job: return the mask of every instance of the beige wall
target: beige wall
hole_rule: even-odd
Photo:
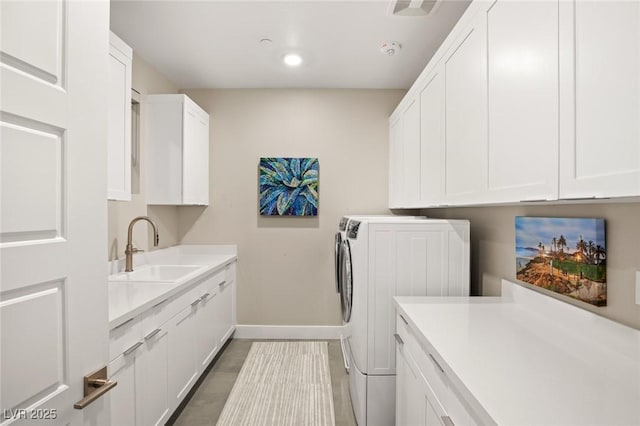
[[[561,296],[556,297],[633,327],[640,329],[640,306],[635,304],[635,271],[640,269],[640,226],[638,220],[640,216],[640,203],[621,204],[603,203],[601,204],[537,206],[458,208],[425,210],[421,212],[431,217],[444,218],[462,218],[469,219],[471,223],[471,266],[472,288],[476,294],[491,295],[500,295],[500,279],[515,280],[515,216],[586,217],[600,217],[606,219],[607,273],[608,281],[608,306],[599,308]],[[529,286],[555,297],[555,293]]]
[[[145,173],[146,169],[146,147],[148,142],[146,138],[146,95],[161,93],[177,93],[176,86],[134,53],[132,72],[132,87],[141,93],[140,108],[140,192],[132,195],[132,200],[128,202],[116,201],[108,201],[108,208],[109,225],[108,229],[109,245],[109,260],[120,259],[124,257],[124,251],[127,240],[127,233],[128,225],[135,216],[147,215],[159,226],[160,248],[176,245],[178,241],[177,229],[177,208],[173,206],[147,206],[145,193],[146,181]],[[133,246],[146,250],[152,247],[149,226],[143,222],[137,224],[134,230]]]
[[[179,232],[182,243],[238,244],[238,321],[242,324],[314,325],[340,325],[338,297],[335,292],[333,269],[333,241],[339,218],[346,213],[387,213],[388,117],[405,92],[400,90],[190,90],[185,92],[211,115],[211,172],[210,207],[181,207],[179,211]],[[258,213],[258,163],[261,156],[319,157],[319,215],[315,218],[260,217]]]

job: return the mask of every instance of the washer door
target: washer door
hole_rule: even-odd
[[[339,295],[341,292],[341,283],[340,262],[342,239],[341,232],[338,232],[335,234],[334,251],[335,278],[336,287],[336,291]]]
[[[350,243],[347,238],[342,244],[340,259],[341,269],[340,273],[341,277],[341,290],[342,314],[344,322],[348,323],[350,320],[352,309],[353,281]]]

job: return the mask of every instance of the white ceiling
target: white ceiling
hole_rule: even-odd
[[[111,0],[111,29],[131,46],[134,51],[181,88],[409,88],[469,4],[467,0],[442,0],[427,17],[393,16],[390,11],[391,2],[387,0],[336,1],[332,0],[247,1],[241,0],[229,1],[133,1]],[[289,51],[299,51],[306,61],[299,68],[287,68],[282,62],[282,55]],[[383,55],[378,48],[385,41],[401,42],[402,50],[394,56]],[[271,38],[272,44],[259,43],[262,38]]]

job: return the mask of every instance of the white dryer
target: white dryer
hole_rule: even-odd
[[[425,216],[405,216],[383,215],[346,215],[341,218],[338,229],[335,235],[334,244],[334,253],[335,281],[336,291],[340,297],[340,303],[343,326],[343,330],[340,337],[344,366],[348,373],[350,369],[349,353],[347,349],[347,340],[350,335],[350,325],[352,290],[350,283],[346,286],[342,285],[344,281],[343,277],[350,274],[348,270],[351,266],[351,262],[348,257],[349,253],[347,252],[348,244],[342,244],[347,240],[346,233],[349,221],[353,219],[360,220],[373,219],[380,222],[425,219]]]
[[[356,420],[360,426],[393,425],[395,417],[395,315],[392,303],[393,296],[469,296],[469,222],[464,220],[440,220],[434,219],[385,221],[374,218],[354,219],[348,222],[346,240],[342,242],[341,269],[342,288],[351,288],[350,304],[346,308],[350,312],[348,345],[350,368],[350,393]]]

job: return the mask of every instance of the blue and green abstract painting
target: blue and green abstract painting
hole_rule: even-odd
[[[318,190],[318,158],[260,158],[259,173],[259,188],[260,192],[259,207],[261,215],[290,216],[317,216],[319,195]]]

